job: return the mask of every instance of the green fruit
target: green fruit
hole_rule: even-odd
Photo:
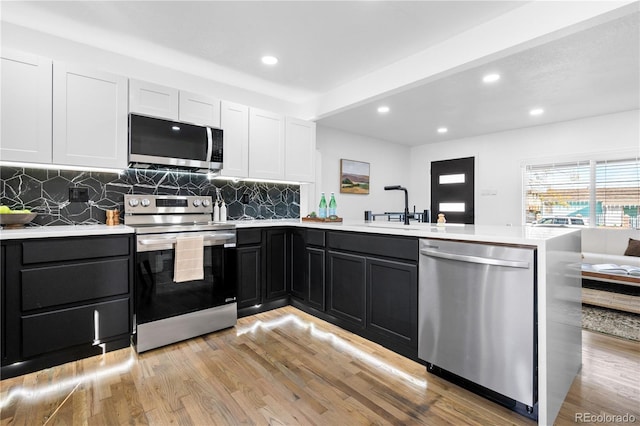
[[[0,214],[4,214],[12,212],[11,211],[11,209],[7,206],[1,205],[0,208]]]

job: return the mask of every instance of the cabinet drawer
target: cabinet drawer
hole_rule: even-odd
[[[306,232],[306,244],[309,245],[324,247],[325,245],[325,233],[326,232],[312,229],[308,229]]]
[[[22,310],[36,309],[112,296],[129,292],[129,260],[125,258],[81,263],[60,265],[21,270],[21,278]]]
[[[262,240],[262,231],[259,227],[255,229],[243,229],[237,230],[236,240],[238,245],[245,245],[260,244]]]
[[[93,343],[96,339],[103,340],[130,332],[129,315],[129,298],[116,300],[46,313],[22,317],[22,357],[26,358],[77,345]]]
[[[414,261],[418,260],[418,238],[408,238],[344,232],[327,232],[327,247],[331,249],[337,249],[347,251],[357,252],[374,255]]]
[[[23,264],[73,260],[78,259],[87,259],[100,257],[121,256],[125,256],[129,255],[129,237],[117,236],[102,236],[98,237],[67,238],[59,239],[55,238],[22,242],[22,252]]]

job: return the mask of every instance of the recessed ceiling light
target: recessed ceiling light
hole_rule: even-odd
[[[437,132],[440,133],[446,133],[448,132],[448,128],[444,127],[441,127],[437,129]]]
[[[380,113],[388,113],[390,110],[391,109],[387,106],[381,106],[376,110]]]
[[[529,113],[533,116],[537,116],[542,114],[544,113],[544,109],[540,108],[533,108],[535,109],[531,109]]]
[[[500,79],[500,75],[495,73],[491,74],[488,74],[483,77],[483,82],[488,83],[492,83],[497,81]]]
[[[181,130],[180,129],[180,127],[175,125],[173,127],[172,125],[172,130],[177,131]]]
[[[267,65],[274,65],[278,63],[278,59],[276,57],[267,55],[262,57],[262,62]]]

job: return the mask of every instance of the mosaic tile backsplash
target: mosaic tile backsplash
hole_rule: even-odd
[[[105,210],[119,209],[122,213],[124,209],[123,200],[125,194],[191,195],[216,197],[216,188],[220,189],[221,197],[226,201],[228,220],[299,218],[300,189],[298,185],[243,181],[237,182],[219,179],[210,180],[204,174],[130,169],[120,174],[115,173],[24,168],[2,166],[0,170],[0,203],[14,209],[27,208],[38,215],[29,226],[104,224],[106,220]],[[89,202],[69,202],[69,188],[88,188]],[[244,193],[247,203],[242,203]]]

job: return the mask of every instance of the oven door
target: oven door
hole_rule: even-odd
[[[231,303],[236,303],[236,286],[232,278],[233,264],[223,245],[204,246],[204,279],[177,283],[173,281],[174,275],[174,248],[144,251],[136,252],[136,324],[142,324],[203,310]]]

